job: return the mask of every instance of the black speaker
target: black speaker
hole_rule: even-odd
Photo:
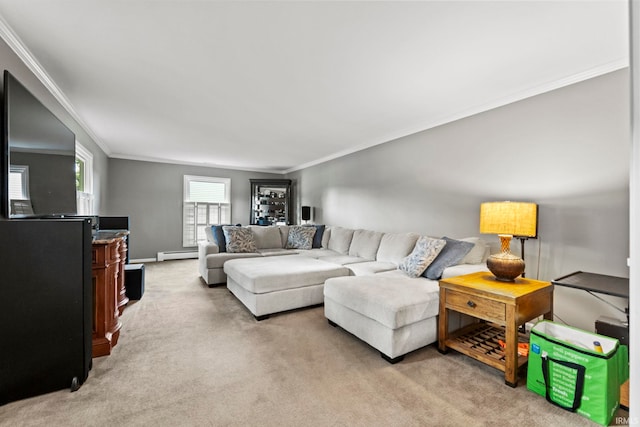
[[[126,264],[125,267],[125,278],[126,296],[131,300],[140,300],[144,292],[144,264]]]
[[[301,219],[307,221],[311,219],[311,207],[307,206],[302,206],[301,209]]]

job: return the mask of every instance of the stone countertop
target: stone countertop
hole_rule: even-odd
[[[107,244],[111,243],[115,239],[124,237],[129,235],[129,230],[121,229],[123,230],[98,230],[92,234],[92,243],[97,244]]]

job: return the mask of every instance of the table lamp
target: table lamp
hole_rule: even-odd
[[[537,204],[532,203],[504,201],[506,202],[490,202],[482,203],[480,207],[480,233],[491,234],[498,234],[501,241],[501,253],[490,255],[487,261],[487,266],[497,280],[507,282],[514,282],[515,278],[523,274],[525,269],[525,263],[523,259],[510,252],[510,241],[514,235],[522,238],[535,237],[537,233]]]

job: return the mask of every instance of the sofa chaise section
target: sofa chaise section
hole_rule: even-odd
[[[343,266],[304,256],[288,256],[284,257],[268,257],[262,258],[229,260],[223,265],[227,278],[227,287],[249,310],[259,320],[263,320],[271,314],[298,308],[322,304],[324,300],[323,292],[324,282],[330,278],[350,275],[350,270]]]
[[[210,227],[205,228],[207,240],[199,243],[198,248],[199,270],[200,275],[207,285],[212,286],[220,285],[226,283],[227,279],[223,267],[226,262],[233,259],[265,257],[287,255],[294,255],[298,252],[294,250],[285,249],[288,231],[288,226],[248,226],[252,233],[257,248],[256,252],[241,253],[223,252],[216,242]]]
[[[401,361],[405,354],[429,344],[437,340],[437,318],[439,303],[439,282],[426,279],[403,277],[399,275],[377,275],[371,276],[331,278],[324,283],[324,304],[325,316],[332,326],[339,326],[376,348],[384,359],[393,363]]]

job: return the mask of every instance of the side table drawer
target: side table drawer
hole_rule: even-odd
[[[451,290],[446,290],[446,306],[458,312],[464,313],[480,319],[491,321],[504,323],[506,319],[506,309],[504,303],[485,298]]]

